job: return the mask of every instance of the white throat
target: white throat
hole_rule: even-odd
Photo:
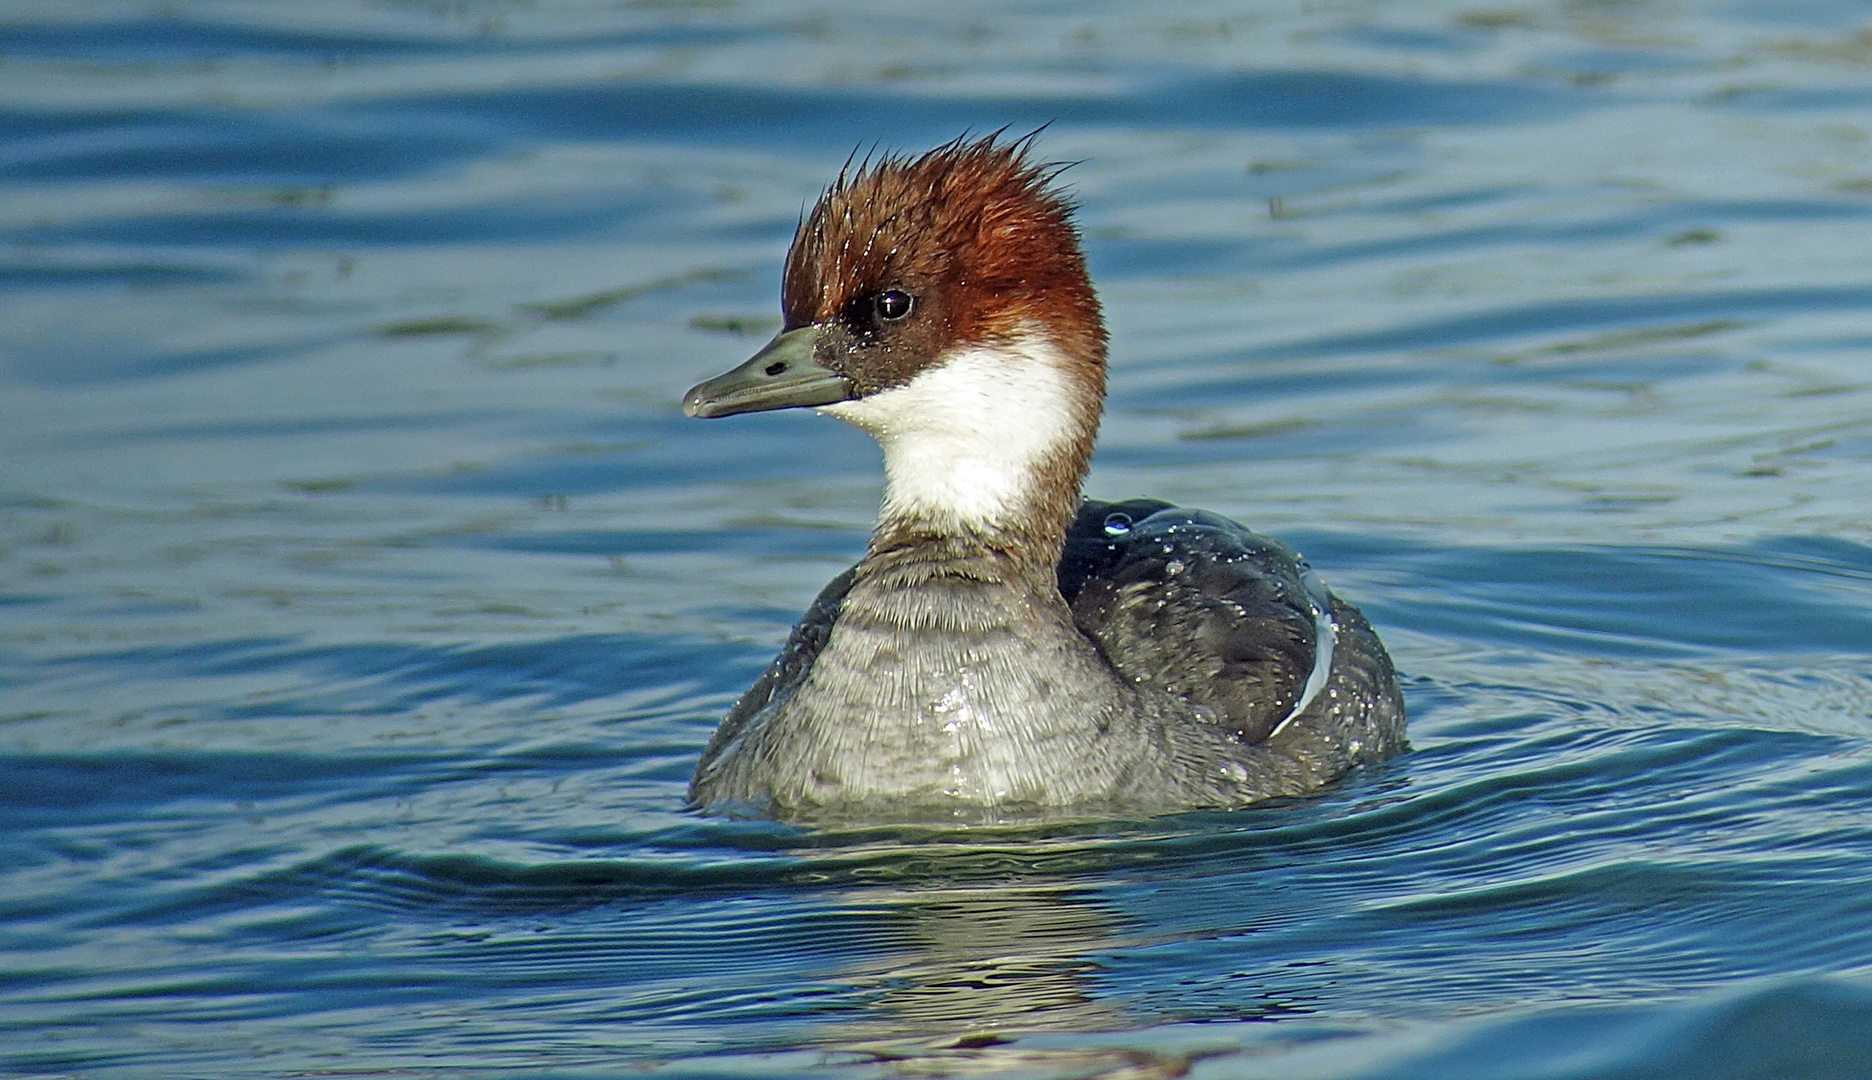
[[[818,409],[872,434],[883,450],[886,490],[882,513],[885,518],[922,518],[962,525],[1002,523],[1031,500],[1038,466],[1073,444],[1093,437],[1083,419],[1082,391],[1076,392],[1062,356],[1043,333],[1028,332],[992,346],[974,346],[950,352],[902,386]]]

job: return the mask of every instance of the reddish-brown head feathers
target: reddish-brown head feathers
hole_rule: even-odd
[[[1012,333],[1024,322],[1040,325],[1069,357],[1103,367],[1104,336],[1098,308],[1071,220],[1071,203],[1048,185],[1059,168],[1027,160],[1030,139],[1001,143],[993,135],[971,142],[957,140],[915,158],[888,156],[840,175],[801,224],[787,257],[782,300],[788,326],[827,322],[849,304],[889,288],[904,288],[933,299],[929,330],[953,345],[983,344]]]

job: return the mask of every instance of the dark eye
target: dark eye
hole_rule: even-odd
[[[896,289],[891,289],[878,294],[875,300],[875,310],[879,319],[886,321],[898,321],[909,315],[914,305],[913,298],[906,292]]]

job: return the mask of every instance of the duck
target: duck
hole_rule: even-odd
[[[1081,497],[1105,398],[1107,335],[1057,165],[1034,160],[1034,135],[1012,138],[960,138],[917,156],[885,154],[846,164],[799,224],[781,270],[782,329],[748,361],[687,391],[682,410],[695,419],[806,407],[864,430],[882,449],[885,493],[862,559],[828,583],[792,629],[779,654],[723,718],[702,753],[687,794],[696,811],[798,822],[1150,817],[1305,796],[1406,748],[1404,703],[1392,661],[1367,620],[1289,548],[1222,516],[1146,498],[1106,503]]]

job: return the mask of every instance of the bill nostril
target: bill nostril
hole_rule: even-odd
[[[767,366],[764,370],[764,374],[770,377],[778,376],[787,370],[787,364],[783,361],[777,361]]]

